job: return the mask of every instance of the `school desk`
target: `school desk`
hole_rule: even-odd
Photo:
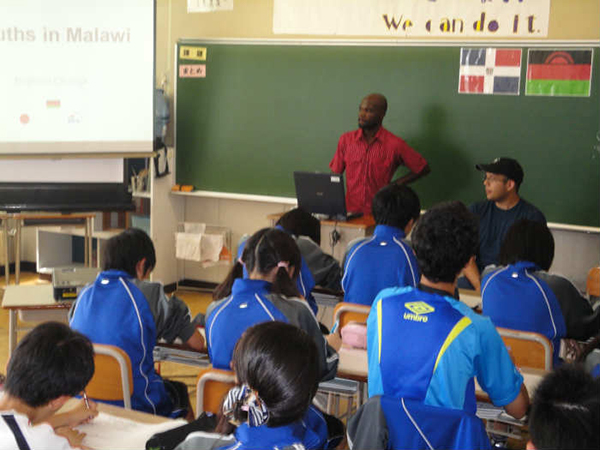
[[[465,289],[459,289],[459,295],[460,301],[464,303],[471,308],[480,311],[482,306],[481,294],[473,290]]]
[[[208,367],[210,364],[206,342],[205,327],[197,327],[196,329],[202,336],[205,342],[203,349],[200,351],[194,350],[186,346],[178,339],[176,339],[175,343],[168,343],[160,342],[154,347],[153,356],[155,362],[167,361],[199,367]]]
[[[348,348],[343,346],[338,353],[339,355],[339,362],[337,376],[341,378],[346,378],[361,382],[366,383],[368,379],[368,359],[366,350]],[[534,392],[544,376],[547,372],[543,370],[523,367],[520,370],[524,378],[524,382],[530,395]],[[476,382],[476,394],[479,400],[489,399],[486,394]]]
[[[20,275],[21,245],[21,228],[25,226],[56,225],[62,225],[79,226],[84,228],[84,247],[85,251],[84,260],[86,267],[91,266],[92,254],[92,241],[93,219],[96,215],[92,213],[62,214],[55,213],[0,213],[0,219],[3,223],[3,229],[5,268],[5,282],[8,287],[10,279],[8,241],[9,229],[8,224],[9,220],[14,220],[15,224],[15,284],[19,284]]]
[[[372,215],[366,215],[346,221],[321,220],[321,242],[320,247],[326,252],[330,254],[337,260],[342,263],[348,243],[355,239],[372,235],[375,228],[375,222]],[[284,213],[269,214],[267,217],[270,221],[273,227],[279,219]],[[334,230],[339,233],[339,240],[332,248],[331,235]]]
[[[175,420],[138,411],[123,408],[103,403],[97,402],[100,415],[88,424],[75,427],[80,431],[86,433],[83,444],[94,449],[145,449],[145,442],[155,433],[164,431],[188,423],[181,419]],[[81,401],[73,398],[67,401],[59,412],[65,412],[75,407]]]
[[[5,289],[2,301],[2,307],[9,310],[9,355],[11,354],[16,345],[18,331],[28,330],[28,327],[19,328],[17,322],[17,315],[20,320],[25,322],[54,321],[67,322],[67,317],[72,301],[56,301],[53,296],[53,288],[51,284],[44,284],[42,285],[9,285]]]
[[[193,350],[181,344],[175,344],[159,343],[154,347],[153,354],[153,358],[155,362],[161,362],[165,361],[172,362],[199,367],[208,367],[210,363],[207,352]]]

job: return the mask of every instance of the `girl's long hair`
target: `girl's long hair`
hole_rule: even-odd
[[[213,299],[220,299],[229,296],[235,279],[243,276],[244,265],[248,273],[252,273],[255,269],[261,274],[267,274],[281,262],[294,269],[291,277],[285,267],[281,266],[277,269],[276,277],[272,285],[272,292],[289,297],[300,297],[296,284],[301,264],[301,255],[295,240],[285,232],[272,228],[264,228],[257,232],[248,239],[241,258],[243,265],[237,260],[226,278],[215,290],[213,294]]]

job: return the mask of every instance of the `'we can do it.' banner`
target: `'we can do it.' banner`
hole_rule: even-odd
[[[417,37],[436,37],[440,38],[463,37],[531,37],[536,38],[548,36],[550,0],[274,0],[273,33],[279,34],[332,35],[358,36]]]

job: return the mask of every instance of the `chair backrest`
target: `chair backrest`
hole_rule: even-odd
[[[93,399],[111,401],[123,401],[125,409],[131,409],[131,398],[133,386],[133,377],[130,359],[126,352],[116,346],[101,344],[93,344],[95,355],[94,354],[95,370],[94,374],[86,389],[87,395]]]
[[[223,398],[231,388],[235,386],[235,376],[233,371],[227,371],[210,367],[200,372],[197,379],[196,404],[196,413],[198,417],[203,412],[209,412],[216,414],[219,412]]]
[[[426,405],[421,401],[385,396],[376,396],[370,398],[351,421],[348,429],[357,430],[353,439],[355,449],[372,448],[373,443],[368,441],[372,436],[367,429],[377,423],[373,418],[378,408],[383,413],[387,430],[386,443],[386,448],[399,449],[491,449],[491,445],[482,420],[474,414],[458,409],[451,409]],[[364,435],[360,432],[360,428],[365,429]]]
[[[600,266],[596,267],[592,267],[588,273],[586,287],[586,291],[589,296],[594,297],[600,297]]]
[[[553,346],[550,340],[545,336],[538,333],[497,327],[498,332],[502,338],[512,359],[516,366],[541,369],[548,371],[552,369],[553,363]]]
[[[338,323],[338,331],[351,321],[366,323],[371,307],[369,306],[346,302],[340,302],[335,306],[333,316],[334,323]]]

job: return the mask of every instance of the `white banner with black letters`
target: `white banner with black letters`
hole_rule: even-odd
[[[449,37],[487,37],[508,38],[506,37],[533,38],[546,37],[548,32],[550,0],[274,0],[273,33],[278,34],[356,36],[384,36],[392,38]]]

